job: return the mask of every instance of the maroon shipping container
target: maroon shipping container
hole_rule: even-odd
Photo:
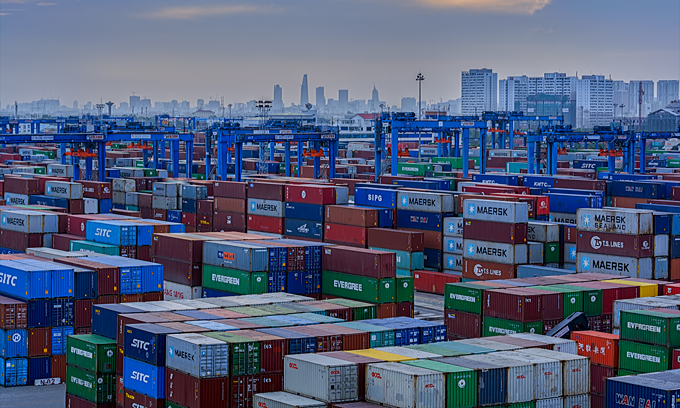
[[[30,195],[41,194],[40,187],[40,183],[38,179],[31,178],[27,178],[9,174],[4,175],[4,192],[6,192],[24,195]]]
[[[124,400],[125,396],[124,395],[123,378],[121,375],[117,375],[116,378],[116,403],[118,408],[123,408],[124,404]]]
[[[8,230],[0,230],[0,246],[3,247],[23,252],[28,248],[42,247],[44,242],[43,239],[43,234],[29,234]]]
[[[213,213],[213,230],[217,232],[222,231],[227,231],[246,232],[246,219],[245,214],[242,214],[230,212],[217,211]]]
[[[197,215],[194,213],[190,213],[182,212],[182,217],[181,222],[186,226],[191,226],[196,227],[197,225]]]
[[[206,215],[211,215],[214,211],[214,200],[199,200],[197,204],[197,214]]]
[[[514,279],[516,275],[516,266],[514,265],[474,260],[463,258],[463,266],[462,277],[467,279],[484,280]]]
[[[324,248],[323,253],[322,263],[325,270],[357,275],[367,276],[374,278],[383,278],[396,277],[396,254],[392,252],[380,251],[342,246]]]
[[[27,328],[27,303],[22,301],[0,296],[0,329],[6,330],[19,329],[23,329]]]
[[[602,293],[602,313],[605,315],[609,315],[613,314],[613,305],[616,300],[637,298],[636,294],[639,290],[639,287],[632,287],[629,285],[605,282],[584,282],[580,283],[572,283],[573,286],[583,287],[587,288],[600,289]]]
[[[86,237],[86,225],[87,221],[92,220],[99,220],[104,219],[101,215],[95,214],[91,214],[89,215],[69,215],[67,222],[67,233],[72,235],[76,235],[82,237]]]
[[[213,218],[212,213],[208,214],[197,214],[197,227],[199,231],[206,232],[212,232],[213,230]]]
[[[339,351],[343,351],[343,342],[342,344],[343,336],[339,333],[332,333],[328,331],[319,329],[315,327],[316,325],[308,326],[289,327],[285,329],[288,330],[293,331],[307,335],[312,336],[317,338],[317,352]]]
[[[334,186],[327,186],[306,184],[285,185],[285,201],[321,205],[331,205],[336,203],[336,191]]]
[[[142,302],[142,294],[128,294],[124,295],[120,295],[120,303],[133,303]]]
[[[248,185],[248,189],[247,194],[248,198],[253,198],[277,201],[285,201],[285,184],[275,183],[254,182],[250,182]]]
[[[283,364],[284,350],[287,350],[287,339],[277,336],[252,330],[240,330],[237,335],[241,336],[259,341],[261,349],[260,354],[260,364],[262,373],[269,372],[283,372]]]
[[[583,190],[593,190],[606,191],[606,182],[602,180],[594,180],[575,178],[555,178],[554,188],[578,189]]]
[[[680,369],[680,349],[674,349],[672,353],[672,368],[673,370],[678,369]]]
[[[215,197],[213,206],[215,211],[226,212],[241,214],[246,214],[246,200],[229,198]]]
[[[400,228],[404,231],[422,233],[423,235],[423,244],[424,248],[437,249],[435,250],[441,251],[443,243],[443,235],[441,232],[420,230],[412,229]]]
[[[106,295],[115,295],[119,294],[119,285],[120,273],[119,268],[87,260],[87,258],[55,258],[54,261],[55,262],[82,268],[92,270],[97,272],[97,293],[99,296]]]
[[[417,232],[401,230],[397,229],[397,230],[382,228],[370,228],[368,231],[368,236],[367,243],[369,247],[374,247],[388,249],[399,250],[409,252],[421,252],[424,248],[424,236],[422,232]]]
[[[351,246],[361,248],[366,248],[368,228],[348,225],[326,223],[324,227],[324,242]]]
[[[447,283],[456,283],[461,282],[462,276],[432,271],[418,270],[420,271],[413,271],[414,285],[414,289],[417,291],[443,295],[445,294],[445,288]]]
[[[187,408],[203,408],[224,407],[229,399],[229,377],[205,378],[197,378],[175,370],[167,368],[166,375],[166,399]]]
[[[148,396],[136,392],[128,389],[123,389],[124,399],[124,408],[165,408],[165,399],[154,399]]]
[[[578,231],[576,226],[573,226],[565,225],[564,229],[563,238],[565,243],[576,243],[577,241]]]
[[[445,323],[447,331],[447,339],[451,340],[473,338],[481,337],[482,331],[482,316],[477,314],[463,312],[452,310],[445,310]]]
[[[152,201],[153,195],[148,193],[137,193],[138,201],[138,207],[152,208]]]
[[[151,218],[155,220],[157,220],[166,221],[167,217],[167,210],[157,209],[153,209]]]
[[[248,219],[247,224],[248,230],[273,233],[276,234],[282,234],[283,230],[284,218],[273,217],[254,215],[248,215],[247,218]]]
[[[142,294],[142,302],[160,301],[164,300],[164,293],[162,292],[149,292],[151,293],[146,293]]]
[[[243,182],[223,181],[214,182],[213,192],[215,197],[234,198],[244,200],[247,198],[247,193],[248,183]]]
[[[64,354],[62,355],[53,355],[51,359],[51,378],[59,378],[63,384],[66,380],[66,355]]]
[[[66,400],[65,404],[66,408],[117,408],[115,403],[102,403],[98,404],[78,397],[70,394],[66,394]]]
[[[120,303],[120,300],[118,295],[106,295],[102,296],[98,296],[94,302],[93,304],[95,305],[102,304],[115,304]]]
[[[563,293],[549,291],[527,287],[521,287],[516,290],[518,291],[532,295],[536,294],[541,296],[542,320],[555,320],[563,318],[564,314],[563,309]]]
[[[342,319],[346,321],[352,321],[352,309],[348,307],[322,301],[312,301],[310,302],[305,302],[304,304],[322,309],[326,311],[326,315],[328,316]]]
[[[255,394],[260,393],[260,375],[249,375],[245,376],[234,376],[230,377],[230,401],[227,407],[232,408],[249,408],[253,406],[253,397]]]
[[[104,199],[112,199],[112,184],[109,182],[92,181],[82,180],[75,181],[83,185],[83,197],[87,198]]]
[[[47,327],[42,328],[36,328],[28,329],[28,357],[32,357],[47,356],[51,355],[51,328]]]
[[[600,315],[598,316],[594,316],[586,317],[587,320],[589,325],[589,329],[593,331],[605,332],[603,330],[603,325],[602,316]]]
[[[75,328],[86,327],[92,327],[92,308],[94,303],[94,299],[86,299],[84,300],[75,300],[74,304],[74,308]]]
[[[70,214],[84,214],[84,200],[80,199],[73,199],[68,201],[69,210],[68,208],[68,210]]]
[[[157,263],[163,265],[164,269],[164,280],[190,286],[201,286],[202,282],[202,262],[197,262],[191,263],[155,256],[151,256],[151,262]]]
[[[629,235],[621,234],[578,231],[576,246],[578,252],[598,253],[607,255],[640,258],[649,257],[653,256],[653,235]]]
[[[372,364],[381,363],[385,361],[343,351],[339,351],[337,352],[333,352],[319,353],[319,355],[330,357],[357,364],[358,368],[357,372],[358,376],[358,381],[359,393],[358,391],[359,400],[364,400],[365,390],[365,382],[366,364]]]
[[[341,334],[342,338],[343,350],[347,351],[367,349],[370,348],[370,333],[364,331],[331,324],[322,324],[318,325],[315,325],[315,328],[327,331],[334,334]]]
[[[470,239],[503,243],[512,244],[526,244],[527,240],[528,223],[502,223],[493,221],[465,220],[463,223],[463,238]]]
[[[414,316],[414,302],[399,302],[401,303],[396,303],[396,316],[399,317],[409,317],[413,318]]]
[[[52,234],[52,248],[64,251],[70,251],[70,242],[76,240],[84,240],[84,237],[70,234]]]
[[[376,305],[376,317],[380,319],[392,318],[397,316],[396,311],[396,303],[383,303]]]
[[[260,376],[260,392],[264,393],[271,392],[277,392],[283,390],[283,373],[261,373]]]
[[[203,243],[206,241],[216,240],[210,237],[192,236],[180,234],[154,234],[153,238],[152,251],[153,256],[162,257],[168,259],[174,259],[186,262],[202,262],[202,255]]]
[[[135,246],[120,246],[119,248],[121,257],[126,257],[132,259],[136,259],[137,255],[137,251],[136,253],[137,247]]]
[[[330,223],[348,225],[360,227],[377,227],[379,218],[378,214],[378,210],[366,208],[350,206],[332,205],[325,206],[325,222]]]
[[[484,311],[484,316],[496,317],[521,322],[530,322],[542,320],[542,316],[543,308],[541,302],[542,295],[527,293],[516,288],[510,288],[506,289],[497,289],[485,291],[483,303]]]

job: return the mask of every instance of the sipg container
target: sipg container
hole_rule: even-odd
[[[357,364],[329,357],[311,354],[305,355],[285,356],[284,361],[284,390],[328,402],[358,401],[358,368]]]
[[[326,408],[327,404],[316,400],[285,392],[270,392],[268,393],[260,393],[253,396],[253,407],[264,408]]]
[[[366,370],[366,401],[387,405],[408,408],[424,407],[441,408],[445,407],[446,397],[446,391],[444,373],[424,368],[397,363],[387,362],[388,363],[368,364]]]

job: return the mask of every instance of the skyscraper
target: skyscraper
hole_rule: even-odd
[[[349,100],[349,91],[347,90],[339,90],[338,106],[339,108],[342,112],[346,112],[348,108]]]
[[[322,110],[324,109],[326,105],[326,101],[325,96],[324,87],[317,87],[316,90],[316,105],[318,110]]]
[[[375,84],[372,93],[371,103],[370,110],[374,112],[378,110],[380,104],[379,93],[375,86]]]
[[[274,98],[272,104],[272,108],[273,110],[278,112],[282,112],[284,107],[283,103],[282,94],[282,88],[277,83],[274,87]]]
[[[659,80],[657,83],[657,99],[661,108],[665,108],[670,102],[678,100],[679,96],[679,80]]]
[[[499,99],[498,110],[503,111],[521,111],[526,112],[527,107],[528,85],[528,80],[527,76],[512,76],[504,80],[499,80]]]
[[[304,106],[309,103],[308,83],[307,74],[304,74],[301,87],[300,106]]]
[[[141,98],[138,96],[134,96],[134,95],[129,97],[129,102],[130,108],[134,113],[135,111],[139,112]]]
[[[601,75],[584,75],[581,79],[577,81],[576,92],[576,128],[590,128],[594,126],[607,126],[612,122],[613,118],[614,105],[613,100],[613,81]]]
[[[497,74],[490,69],[473,69],[462,72],[462,115],[479,115],[485,111],[495,111],[497,107],[497,91],[498,83]]]
[[[651,104],[654,100],[654,82],[651,80],[631,80],[629,84],[629,95],[628,110],[632,116],[637,117],[639,113],[639,93],[640,83],[642,84],[643,96],[642,94],[643,116],[646,116],[644,105]]]

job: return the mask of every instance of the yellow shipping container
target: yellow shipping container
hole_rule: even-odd
[[[640,293],[640,297],[654,297],[658,296],[658,285],[656,284],[638,282],[624,279],[614,279],[610,280],[607,280],[603,282],[609,282],[628,285],[633,286],[638,286]]]
[[[397,362],[417,360],[416,358],[404,356],[382,351],[377,350],[373,349],[365,349],[363,350],[358,350],[346,351],[346,352],[355,354],[371,358],[382,360],[388,362]]]

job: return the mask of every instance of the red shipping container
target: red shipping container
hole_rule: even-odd
[[[28,357],[32,357],[47,356],[51,355],[51,328],[33,328],[28,330]]]
[[[536,289],[529,287],[519,287],[517,291],[531,295],[537,294],[541,296],[542,320],[546,321],[553,320],[557,320],[563,318],[563,293],[548,291],[540,289]]]
[[[125,400],[125,397],[123,383],[123,378],[121,375],[117,375],[116,378],[116,404],[118,408],[123,408]],[[69,408],[68,406],[67,404],[67,408]]]
[[[414,316],[414,302],[399,302],[401,303],[396,303],[396,316],[399,317],[409,317],[413,318]]]
[[[78,328],[83,327],[92,327],[92,308],[94,300],[92,299],[86,299],[84,300],[75,300],[75,308],[74,313],[75,323],[74,327]]]
[[[461,276],[438,272],[432,271],[421,271],[413,271],[414,285],[414,289],[417,291],[444,295],[446,284],[451,283],[456,283],[461,282],[462,277]]]
[[[484,291],[484,316],[488,316],[523,322],[528,322],[541,321],[543,312],[542,299],[542,295],[536,294],[530,294],[515,288]]]
[[[27,319],[28,307],[26,302],[9,298],[8,297],[0,296],[0,329],[6,330],[19,329],[25,329],[27,326]]]
[[[213,218],[212,213],[208,214],[198,214],[197,217],[197,226],[200,228],[204,228],[207,230],[204,232],[211,232],[213,229]]]
[[[140,294],[127,294],[125,295],[120,295],[120,303],[131,303],[142,302],[142,295]]]
[[[370,247],[398,250],[409,252],[422,252],[424,247],[424,236],[422,232],[418,232],[383,228],[369,228],[368,231],[367,245]]]
[[[462,187],[462,193],[475,193],[484,195],[501,194],[513,194],[517,191],[509,186],[493,185],[485,185],[477,184],[479,185],[469,186],[466,185]]]
[[[248,219],[247,224],[248,230],[273,233],[276,234],[282,234],[284,225],[284,218],[273,217],[254,215],[248,215],[247,218]]]
[[[56,262],[87,269],[93,270],[97,272],[97,293],[99,296],[108,295],[115,295],[119,294],[119,283],[120,273],[119,268],[110,266],[87,260],[87,258],[55,258],[54,261]]]
[[[534,216],[539,215],[549,215],[549,198],[546,196],[527,196],[520,194],[511,194],[504,193],[500,194],[493,194],[493,196],[509,197],[513,197],[518,198],[520,202],[531,202],[531,207],[528,211]]]
[[[118,295],[106,295],[102,296],[98,296],[95,301],[94,304],[115,304],[120,303],[120,299]]]
[[[142,294],[142,302],[160,301],[164,300],[164,296],[163,292],[149,292],[151,293],[146,293]]]
[[[246,232],[246,216],[243,214],[228,212],[216,211],[213,215],[213,231],[229,231]]]
[[[583,179],[575,178],[555,178],[554,188],[578,189],[583,190],[593,190],[606,191],[606,182],[602,180]],[[594,175],[594,172],[591,173]]]
[[[290,327],[285,329],[312,336],[317,337],[317,352],[339,351],[343,351],[343,336],[338,333],[331,333],[327,331],[319,329],[313,326],[306,326]]]
[[[591,393],[590,396],[590,408],[605,408],[605,402],[604,395],[597,394]],[[564,407],[567,408],[583,408],[581,407]]]
[[[191,226],[196,227],[197,225],[197,217],[195,213],[189,213],[183,212],[182,215],[182,224],[186,225],[187,226]]]
[[[52,371],[51,372],[51,378],[59,378],[63,384],[66,380],[66,354],[63,355],[56,355],[52,356],[51,367]]]
[[[336,192],[334,186],[306,185],[285,185],[285,201],[311,204],[322,205],[331,205],[336,203]]]
[[[605,383],[607,378],[614,377],[618,376],[618,369],[610,367],[603,366],[596,364],[590,364],[591,378],[591,393],[602,394],[602,396],[605,392]]]
[[[215,211],[228,212],[232,213],[245,214],[246,212],[246,200],[229,198],[215,197],[213,206]]]
[[[680,294],[680,283],[671,283],[664,286],[664,295],[669,295]]]
[[[151,218],[157,220],[166,221],[167,217],[167,210],[157,209],[153,209]]]
[[[199,200],[197,206],[197,214],[202,215],[211,215],[214,211],[214,200]]]
[[[72,235],[76,235],[82,237],[86,237],[86,224],[88,220],[101,220],[105,218],[100,215],[93,214],[89,215],[72,215],[68,217],[67,224],[67,233]]]
[[[230,389],[229,377],[205,378],[199,379],[169,368],[167,368],[166,377],[166,400],[188,408],[205,408],[224,407],[229,399],[229,387]]]
[[[92,181],[82,180],[77,180],[76,182],[83,184],[83,197],[87,198],[104,199],[112,199],[112,184],[109,182]]]
[[[396,277],[396,256],[395,252],[380,251],[342,246],[323,248],[322,264],[325,269],[332,271],[375,278],[383,278]]]
[[[276,183],[254,182],[250,182],[248,185],[247,198],[254,198],[277,201],[285,201],[285,184]]]
[[[328,316],[342,319],[346,321],[352,321],[352,311],[349,307],[343,306],[321,301],[312,301],[310,302],[305,302],[305,305],[307,305],[319,308],[326,310],[326,313]]]
[[[360,207],[337,205],[329,205],[325,207],[325,212],[324,221],[327,223],[341,224],[367,228],[368,227],[377,227],[379,218],[378,214],[378,210]]]
[[[229,404],[227,406],[230,408],[248,408],[253,406],[253,396],[258,393],[260,393],[260,375],[248,375],[246,376],[234,376],[230,377],[230,391],[231,395]],[[208,408],[216,407],[213,405]],[[190,408],[196,408],[194,407],[187,407]]]
[[[276,392],[283,391],[283,373],[261,373],[260,376],[260,393]]]
[[[595,331],[580,331],[571,333],[571,339],[577,342],[577,354],[591,358],[591,363],[614,368],[618,367],[618,361],[619,349],[618,344],[619,340],[619,336],[614,334],[602,333]]]
[[[653,235],[632,235],[579,231],[577,237],[577,252],[583,252],[598,253],[615,256],[622,256],[638,258],[653,257]]]
[[[124,408],[165,408],[165,399],[154,399],[150,397],[140,393],[127,389],[123,389],[124,399]]]
[[[116,408],[116,403],[109,403],[105,404],[103,403],[97,404],[93,402],[86,400],[70,394],[66,394],[66,400],[65,404],[66,408]]]
[[[484,280],[514,279],[516,275],[516,266],[514,265],[496,263],[483,261],[473,260],[467,258],[463,258],[463,266],[462,277],[467,279]]]
[[[262,373],[271,372],[283,372],[283,364],[284,352],[287,348],[287,339],[277,336],[251,330],[240,330],[237,335],[241,336],[259,341],[261,349],[260,354],[260,364]]]
[[[435,249],[441,251],[443,243],[443,235],[441,232],[433,231],[418,230],[414,229],[401,228],[399,229],[403,231],[414,232],[418,232],[423,234],[423,244],[424,248]]]
[[[397,308],[396,303],[384,303],[382,304],[377,304],[376,306],[377,318],[380,319],[392,318],[397,316]],[[345,350],[350,350],[346,348]]]
[[[565,225],[564,230],[563,238],[566,244],[567,243],[577,243],[578,231],[576,226],[571,226]]]
[[[367,228],[348,225],[326,223],[324,230],[324,242],[358,247],[361,248],[366,248]]]
[[[509,223],[503,223],[491,221],[469,220],[463,221],[463,238],[468,239],[497,242],[511,244],[526,244],[528,228],[527,223],[519,223],[515,224]]]
[[[481,337],[482,331],[482,316],[477,314],[462,312],[451,310],[445,310],[445,323],[447,331],[447,336],[448,340],[464,339]]]
[[[202,282],[202,262],[195,262],[191,263],[187,262],[179,261],[175,259],[168,259],[163,257],[153,256],[151,258],[151,262],[157,263],[163,265],[164,269],[164,279],[173,282],[189,286],[201,286]]]
[[[30,195],[41,194],[40,187],[40,183],[38,179],[31,178],[27,178],[15,175],[9,174],[4,174],[4,192],[6,192],[24,195]]]
[[[674,349],[672,353],[672,368],[673,370],[678,369],[680,369],[680,349]]]
[[[43,245],[43,234],[27,234],[15,231],[7,230],[0,230],[0,246],[2,247],[24,252],[27,248],[42,247]]]

